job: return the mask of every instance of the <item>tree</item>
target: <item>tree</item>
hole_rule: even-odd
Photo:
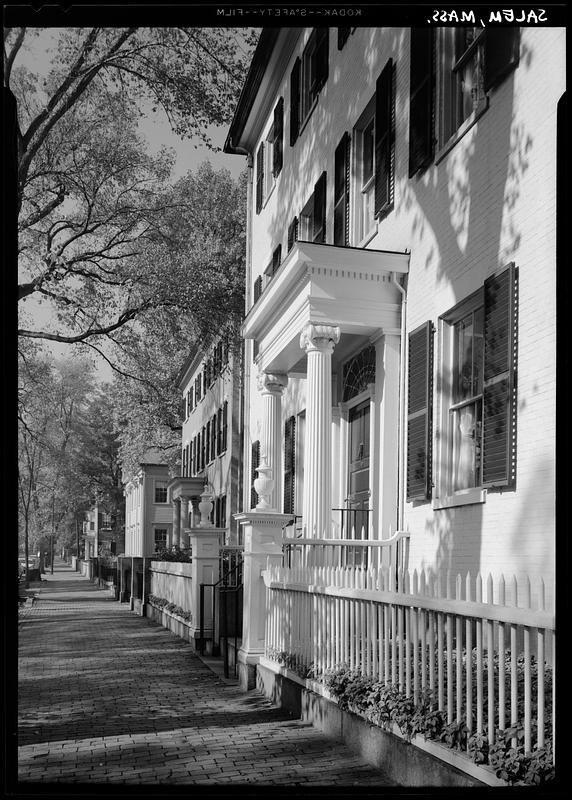
[[[169,160],[165,155],[149,158],[133,127],[143,101],[162,107],[177,134],[199,137],[209,144],[206,126],[229,122],[256,34],[224,28],[76,29],[56,30],[54,45],[58,53],[44,79],[23,62],[22,56],[38,32],[25,29],[7,29],[4,42],[5,85],[16,95],[18,112],[18,197],[21,277],[18,296],[21,303],[32,297],[51,303],[56,313],[55,325],[34,327],[24,316],[19,335],[74,343],[83,341],[94,342],[132,322],[141,312],[158,305],[159,298],[137,283],[154,250],[146,251],[167,204],[160,191],[169,173]]]
[[[50,532],[56,532],[69,511],[86,499],[87,481],[74,467],[74,454],[78,453],[75,435],[79,415],[92,389],[91,365],[75,358],[66,363],[45,359],[33,344],[24,343],[20,350],[18,425],[19,452],[18,467],[19,515],[26,559],[28,559],[30,542],[33,546]]]
[[[161,226],[153,235],[153,258],[142,282],[147,292],[161,298],[159,308],[146,311],[138,320],[137,331],[122,331],[112,337],[117,348],[116,361],[125,373],[114,389],[121,418],[121,456],[124,469],[133,472],[149,446],[164,453],[165,461],[174,471],[180,455],[181,405],[177,377],[186,359],[197,349],[205,349],[220,336],[239,354],[239,330],[243,315],[244,303],[246,174],[235,182],[226,170],[216,170],[206,161],[195,173],[190,172],[175,185],[169,197],[169,212],[163,217]]]

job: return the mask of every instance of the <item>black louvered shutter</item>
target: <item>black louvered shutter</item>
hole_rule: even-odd
[[[201,444],[201,469],[204,469],[206,464],[206,427],[204,426],[202,427]]]
[[[257,471],[260,464],[260,441],[257,441],[252,444],[251,455],[251,508],[255,508],[258,503],[258,495],[253,486],[254,481],[257,477]]]
[[[432,385],[433,363],[433,325],[428,321],[411,333],[408,338],[409,349],[408,362],[408,415],[407,438],[407,501],[431,498],[431,446],[432,424]]]
[[[378,216],[383,209],[391,203],[392,197],[393,176],[392,172],[394,128],[393,73],[393,62],[390,58],[376,83],[375,150],[375,215]]]
[[[298,228],[298,218],[295,216],[293,220],[288,227],[287,247],[289,253],[294,244],[297,240]]]
[[[253,301],[255,304],[260,297],[262,292],[262,276],[260,276],[254,281],[253,288]]]
[[[312,223],[312,241],[319,243],[325,242],[326,212],[326,182],[327,178],[325,170],[316,183],[314,189],[314,201]]]
[[[290,145],[293,146],[298,138],[300,122],[300,79],[301,63],[300,58],[297,58],[291,73],[290,84]]]
[[[316,65],[316,77],[314,90],[317,93],[327,81],[329,69],[329,27],[317,29],[316,49],[315,53]]]
[[[222,452],[222,410],[223,409],[219,408],[216,415],[216,428],[217,434],[216,447],[217,455],[220,455]]]
[[[264,143],[261,143],[257,152],[256,165],[257,172],[256,183],[256,213],[260,212],[262,207],[263,197],[264,166]]]
[[[187,448],[183,446],[182,457],[182,473],[183,477],[187,477]]]
[[[228,429],[228,402],[226,399],[223,404],[222,413],[222,452],[226,451],[227,447]]]
[[[351,31],[351,27],[337,27],[337,44],[338,50],[341,50],[344,46],[349,36]]]
[[[434,127],[434,58],[435,38],[434,31],[429,28],[411,28],[410,68],[410,112],[409,135],[409,177],[411,177],[430,163],[433,157]]]
[[[278,102],[274,110],[273,135],[273,171],[274,177],[278,176],[282,168],[283,162],[283,110],[284,104],[282,96]]]
[[[484,87],[485,93],[493,88],[503,80],[509,71],[518,66],[519,58],[520,40],[518,27],[492,27],[485,30],[485,54]]]
[[[274,275],[280,266],[281,262],[281,244],[279,244],[273,252],[272,261],[272,275]]]
[[[517,306],[517,271],[512,263],[505,271],[486,280],[484,286],[484,372],[483,395],[483,487],[513,487],[515,483],[516,461],[516,396]]]
[[[285,423],[285,430],[284,435],[285,439],[284,450],[284,514],[294,514],[295,498],[295,417],[291,416]]]
[[[348,244],[349,236],[349,197],[350,193],[349,176],[350,136],[345,132],[335,151],[334,197],[334,244],[344,246]]]

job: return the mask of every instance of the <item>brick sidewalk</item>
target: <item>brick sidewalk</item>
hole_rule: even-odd
[[[42,587],[35,603],[22,610],[19,625],[19,781],[28,783],[141,784],[229,784],[353,786],[392,786],[385,775],[351,753],[344,745],[324,736],[309,724],[290,718],[258,693],[242,693],[237,686],[222,682],[193,652],[189,644],[147,619],[140,617],[61,563]]]

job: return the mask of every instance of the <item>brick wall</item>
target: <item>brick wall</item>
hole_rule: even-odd
[[[484,504],[433,511],[430,503],[406,506],[406,525],[411,530],[411,566],[416,567],[448,567],[456,571],[553,573],[554,553],[555,363],[555,248],[556,104],[564,89],[564,29],[521,29],[521,64],[490,96],[489,109],[442,160],[412,180],[408,179],[409,29],[356,29],[340,52],[336,49],[335,28],[330,31],[329,78],[310,117],[293,149],[289,143],[289,73],[311,30],[306,28],[285,70],[279,92],[285,99],[284,134],[284,165],[278,181],[259,215],[253,206],[252,280],[263,273],[278,242],[286,254],[287,223],[302,209],[323,169],[328,173],[326,241],[333,240],[333,184],[334,150],[344,131],[350,131],[375,92],[375,81],[390,56],[396,64],[396,172],[394,209],[380,225],[368,248],[411,251],[407,312],[408,332],[430,318],[436,326],[438,317],[481,286],[486,277],[512,260],[519,268],[518,448],[516,492],[489,493]],[[259,439],[262,405],[252,368],[246,453],[250,452],[250,443]],[[304,407],[303,382],[291,378],[283,402],[284,418]],[[269,114],[258,141],[266,137],[272,121]]]

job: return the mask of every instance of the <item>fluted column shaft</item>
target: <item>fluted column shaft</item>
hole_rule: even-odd
[[[181,548],[187,545],[186,537],[184,530],[189,527],[189,498],[181,496],[180,501],[180,534],[179,539]]]
[[[283,390],[288,380],[287,375],[281,374],[274,374],[261,372],[258,377],[258,387],[263,399],[263,414],[261,444],[261,462],[265,460],[267,465],[272,471],[272,478],[274,482],[274,486],[268,500],[270,508],[280,511],[282,507],[282,473],[281,452],[282,430],[282,414],[281,403]]]
[[[180,546],[181,521],[181,508],[179,499],[173,499],[173,518],[172,541],[172,546]]]
[[[309,323],[301,334],[300,345],[307,353],[306,418],[303,511],[303,524],[306,529],[306,535],[320,538],[330,535],[331,519],[331,493],[332,473],[331,450],[332,400],[332,374],[331,363],[333,350],[340,337],[340,332],[338,326],[316,325]]]

